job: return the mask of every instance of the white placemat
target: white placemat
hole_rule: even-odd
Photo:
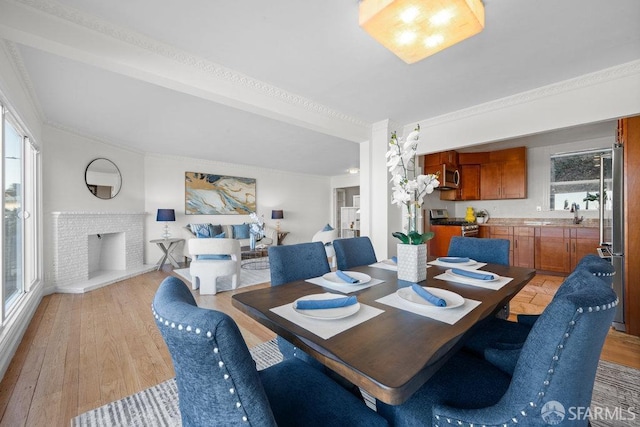
[[[437,309],[425,308],[409,302],[401,298],[395,292],[375,301],[387,305],[419,315],[426,317],[452,325],[461,319],[479,305],[481,305],[479,301],[464,298],[465,302],[462,306],[450,309]]]
[[[476,264],[470,265],[461,265],[461,263],[447,263],[441,262],[437,260],[433,260],[433,261],[428,262],[428,264],[433,265],[449,268],[457,268],[473,270],[480,268],[487,265],[487,263],[479,262],[474,263]]]
[[[446,273],[443,273],[434,277],[437,279],[470,285],[488,289],[496,290],[500,289],[508,283],[513,280],[513,278],[501,276],[499,280],[495,281],[491,281],[479,280],[471,278],[466,278],[450,275]]]
[[[305,280],[307,282],[343,293],[347,294],[351,293],[374,286],[384,282],[384,281],[380,279],[372,278],[369,282],[362,284],[352,284],[346,283],[343,285],[331,282],[326,280],[321,277],[318,277]]]
[[[355,315],[340,319],[322,320],[307,317],[295,311],[292,302],[269,310],[320,337],[324,339],[328,339],[355,326],[373,318],[385,311],[383,310],[360,303],[360,309]]]
[[[393,271],[397,271],[397,264],[392,261],[388,259],[387,260],[383,260],[369,265],[369,267],[371,267],[385,269]]]

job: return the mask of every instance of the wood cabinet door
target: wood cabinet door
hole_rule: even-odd
[[[570,241],[569,230],[562,227],[542,227],[536,228],[535,247],[535,268],[537,269],[562,273],[570,273]]]
[[[480,172],[480,195],[482,200],[500,199],[501,189],[501,174],[502,168],[500,163],[487,163],[481,165]]]
[[[480,165],[462,165],[459,167],[460,173],[460,186],[458,190],[458,200],[480,200]]]
[[[530,268],[535,268],[534,256],[535,252],[535,244],[534,227],[514,227],[514,233],[513,264],[515,266]]]
[[[502,188],[500,195],[501,199],[511,199],[526,198],[527,186],[527,179],[526,160],[522,159],[508,161],[502,164],[502,174],[501,178]]]
[[[571,253],[571,270],[575,269],[578,263],[585,255],[590,254],[598,255],[596,248],[600,246],[599,237],[599,230],[595,228],[576,228],[571,230],[571,241],[570,245]]]

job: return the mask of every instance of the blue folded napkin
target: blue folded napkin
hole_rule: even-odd
[[[345,307],[353,305],[357,303],[357,296],[348,296],[350,297],[345,297],[329,299],[317,300],[298,300],[296,304],[296,308],[304,310],[321,309],[337,308],[341,307]]]
[[[389,259],[394,263],[397,264],[398,260],[397,261],[397,256],[393,256]]]
[[[440,257],[439,256],[438,261],[449,263],[465,263],[470,261],[471,260],[467,257]]]
[[[339,270],[337,270],[336,273],[337,276],[344,281],[348,283],[356,284],[359,283],[359,280],[354,278]]]
[[[445,300],[434,295],[419,285],[414,283],[411,287],[419,296],[436,306],[441,307],[446,307],[446,302]]]
[[[481,273],[479,272],[466,270],[462,269],[457,269],[455,268],[451,270],[455,274],[479,280],[493,280],[495,275],[491,274]]]

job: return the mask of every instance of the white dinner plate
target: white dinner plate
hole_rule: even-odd
[[[292,303],[293,309],[298,313],[310,318],[325,320],[340,319],[348,317],[358,312],[360,308],[360,302],[349,306],[343,307],[323,309],[302,310],[296,308],[298,300],[318,300],[340,298],[345,298],[345,296],[341,294],[313,294],[302,297]]]
[[[345,285],[349,286],[356,285],[361,285],[369,282],[372,278],[368,275],[363,273],[352,271],[344,271],[342,272],[359,281],[358,283],[350,283],[343,280],[339,277],[336,272],[327,273],[322,276],[324,280],[332,284]]]
[[[447,262],[446,259],[449,258],[460,258],[458,257],[440,257],[436,259],[437,261],[451,266],[469,266],[477,264],[477,261],[470,259],[466,262]]]
[[[462,306],[465,302],[463,297],[456,293],[443,289],[431,287],[422,287],[435,296],[444,299],[447,303],[446,307],[440,307],[434,305],[420,296],[410,287],[400,288],[396,293],[399,297],[411,303],[419,305],[424,308],[439,309],[437,310],[450,309]]]
[[[474,273],[487,274],[493,275],[493,279],[488,280],[478,279],[477,279],[463,275],[457,274],[452,271],[452,269],[448,269],[447,271],[446,269],[446,274],[447,274],[455,278],[456,278],[475,281],[482,282],[494,282],[499,280],[500,276],[494,273],[478,270],[473,270]]]

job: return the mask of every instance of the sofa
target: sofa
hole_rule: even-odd
[[[249,228],[249,224],[220,224],[216,225],[208,223],[190,223],[185,228],[190,234],[187,238],[200,237],[218,237],[233,238],[239,241],[241,247],[246,247],[250,246]],[[277,245],[277,231],[273,228],[266,226],[264,228],[264,236],[256,242],[256,246],[265,245],[263,246]],[[220,235],[224,232],[224,236]]]

